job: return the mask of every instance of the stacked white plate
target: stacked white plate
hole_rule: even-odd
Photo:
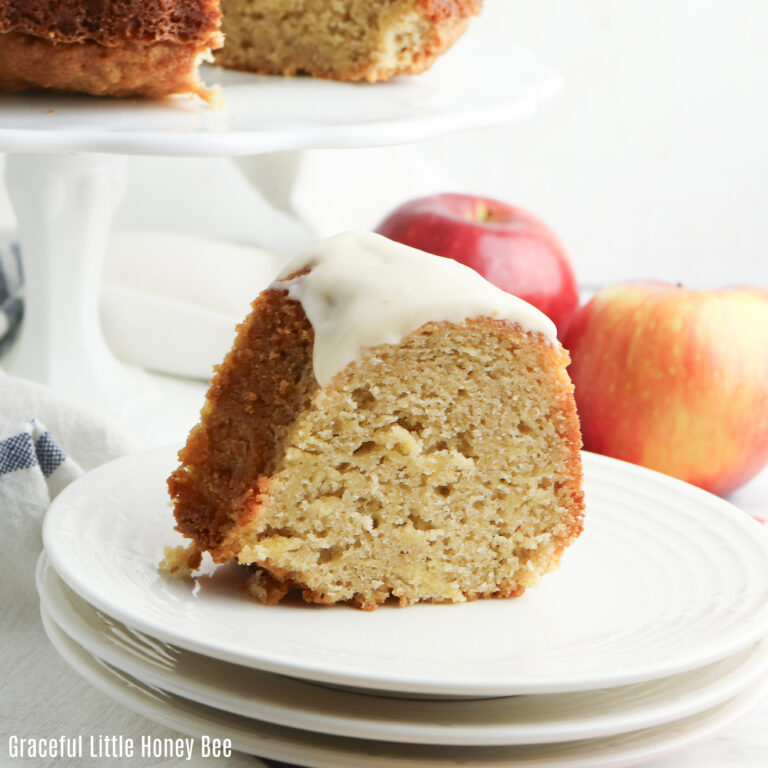
[[[178,544],[164,483],[176,460],[171,449],[124,458],[89,473],[58,496],[46,518],[38,581],[43,617],[49,636],[66,661],[98,688],[133,709],[184,733],[232,739],[234,748],[264,757],[319,768],[392,768],[454,765],[568,767],[626,766],[646,761],[703,739],[745,713],[767,690],[768,672],[768,533],[748,516],[717,497],[654,472],[592,454],[584,454],[587,509],[584,534],[565,554],[561,568],[517,600],[494,600],[455,605],[385,606],[370,614],[342,606],[310,606],[294,600],[269,608],[253,602],[239,587],[242,569],[227,566],[194,581],[168,578],[157,571],[165,546]]]

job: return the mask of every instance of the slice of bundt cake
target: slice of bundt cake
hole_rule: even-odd
[[[289,589],[300,589],[306,601],[325,603],[347,601],[369,610],[394,595],[404,606],[418,601],[455,602],[479,598],[518,596],[558,562],[562,551],[582,530],[580,435],[565,352],[556,340],[555,327],[540,311],[485,282],[477,273],[451,260],[433,256],[371,234],[347,234],[323,242],[298,259],[254,303],[252,313],[239,328],[233,349],[216,371],[198,424],[179,453],[181,464],[168,480],[178,529],[220,563],[232,558],[255,567],[250,591],[263,602],[277,602]]]
[[[216,56],[217,64],[264,74],[292,75],[302,73],[326,79],[381,81],[399,73],[418,73],[428,68],[438,56],[450,47],[466,29],[471,16],[480,12],[482,0],[332,0],[304,0],[297,2],[282,0],[222,0],[225,46]]]
[[[208,98],[209,93],[198,78],[198,63],[221,44],[219,0],[25,0],[0,2],[0,90],[13,91],[36,88],[81,92],[95,95],[156,97],[189,92]]]

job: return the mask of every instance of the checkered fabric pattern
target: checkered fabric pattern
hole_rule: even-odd
[[[18,330],[23,312],[23,302],[21,292],[23,281],[23,275],[20,251],[17,243],[0,242],[0,355],[11,344]]]
[[[16,433],[0,440],[0,480],[7,478],[7,483],[3,485],[4,490],[16,487],[20,496],[27,487],[37,484],[45,488],[50,498],[54,497],[59,491],[82,473],[81,467],[69,459],[44,426],[34,418],[25,422]]]
[[[34,419],[27,423],[25,431],[0,441],[0,475],[10,472],[38,467],[45,478],[49,478],[58,467],[66,461],[66,456],[51,436],[49,432],[40,427]]]
[[[69,712],[72,695],[77,699],[83,723],[97,724],[111,732],[166,735],[170,732],[159,726],[155,727],[116,704],[105,703],[102,697],[85,682],[70,674],[48,642],[39,624],[39,606],[34,584],[34,567],[41,545],[42,520],[47,507],[60,491],[83,474],[83,467],[79,462],[84,446],[94,444],[104,451],[104,461],[125,450],[123,444],[105,445],[104,437],[84,417],[51,421],[53,433],[37,418],[19,421],[15,427],[2,429],[3,411],[8,409],[12,400],[22,400],[25,389],[37,386],[0,375],[0,521],[4,527],[0,546],[0,603],[12,609],[4,613],[0,661],[0,677],[7,686],[7,703],[2,730],[14,733],[27,729],[45,734],[74,728]],[[284,768],[281,764],[239,754],[228,759],[205,761],[212,766],[225,763],[233,768]],[[39,716],[31,715],[25,703],[45,695],[47,706]],[[164,768],[181,768],[185,760],[162,761]],[[136,768],[160,768],[154,761],[139,760]],[[61,447],[69,445],[77,461]],[[55,687],[62,678],[67,681],[60,690]],[[70,425],[71,432],[61,430],[63,425]],[[30,395],[26,403],[32,408],[33,399]],[[90,456],[84,466],[94,464]],[[62,433],[61,444],[55,438]]]

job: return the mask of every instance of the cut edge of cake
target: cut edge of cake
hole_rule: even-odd
[[[580,436],[565,352],[556,340],[506,319],[475,316],[459,323],[442,321],[420,324],[397,343],[371,347],[320,387],[312,363],[315,333],[301,303],[288,294],[313,267],[297,263],[300,271],[277,282],[255,301],[252,313],[240,327],[233,349],[216,371],[200,420],[179,455],[181,465],[168,480],[179,531],[194,540],[193,549],[208,551],[218,563],[234,558],[255,568],[248,586],[252,595],[264,603],[276,603],[290,590],[299,589],[307,602],[347,602],[370,611],[393,595],[404,606],[418,601],[449,602],[519,595],[558,563],[563,550],[581,533],[584,504],[581,488]],[[411,356],[411,371],[441,370],[427,389],[416,387],[430,407],[386,401],[388,394],[375,382],[391,374],[401,356]],[[483,558],[463,553],[449,502],[466,518],[472,503],[484,529]],[[481,432],[473,434],[471,409],[481,398],[451,378],[454,366],[466,377],[484,376],[492,394]],[[480,355],[465,339],[483,334],[502,350],[475,370],[472,359]],[[545,386],[523,419],[511,404],[542,383],[540,371],[547,371]],[[411,554],[376,573],[385,540]],[[506,354],[526,369],[520,391],[499,362]],[[334,568],[347,575],[358,573],[357,587],[322,579]],[[401,504],[391,480],[398,473],[410,483],[410,495]],[[506,476],[512,458],[532,476],[524,480]],[[436,367],[427,361],[426,337],[438,339]],[[441,551],[442,565],[413,568],[413,563],[430,563],[432,545]],[[502,459],[486,451],[481,434],[493,435]],[[380,484],[388,475],[389,491],[370,492],[365,483]],[[432,398],[428,390],[449,382],[452,391]],[[488,576],[473,580],[472,571],[482,560]],[[557,470],[543,476],[548,454],[556,459]],[[460,416],[442,414],[441,408],[470,409]],[[454,570],[464,581],[458,586],[448,583]],[[499,550],[488,560],[488,541]],[[456,564],[445,561],[457,546]],[[498,488],[487,487],[490,477],[498,478]],[[402,380],[391,385],[390,392],[404,387]],[[494,418],[506,425],[499,433]],[[379,528],[379,544],[370,544]],[[290,488],[296,477],[303,488]],[[470,498],[474,489],[483,498]]]
[[[385,5],[370,3],[376,8],[363,18],[362,12],[343,15],[335,9],[328,9],[312,39],[295,33],[298,28],[306,30],[309,13],[300,19],[269,7],[269,1],[254,9],[251,0],[223,0],[225,44],[215,55],[216,63],[226,67],[268,75],[292,76],[302,74],[324,79],[377,82],[387,80],[398,74],[417,74],[426,70],[462,36],[473,16],[480,12],[483,0],[401,0]]]

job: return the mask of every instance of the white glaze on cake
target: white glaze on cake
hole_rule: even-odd
[[[398,344],[406,334],[429,322],[460,323],[469,318],[492,317],[518,323],[524,330],[541,333],[551,341],[556,341],[556,328],[550,319],[532,305],[497,288],[471,269],[451,259],[437,256],[397,243],[377,234],[360,232],[340,234],[319,243],[290,262],[271,287],[288,290],[290,298],[300,302],[315,332],[313,359],[315,377],[321,386],[326,386],[336,374],[359,357],[361,350],[385,343]],[[289,280],[289,276],[310,267],[309,273]]]

